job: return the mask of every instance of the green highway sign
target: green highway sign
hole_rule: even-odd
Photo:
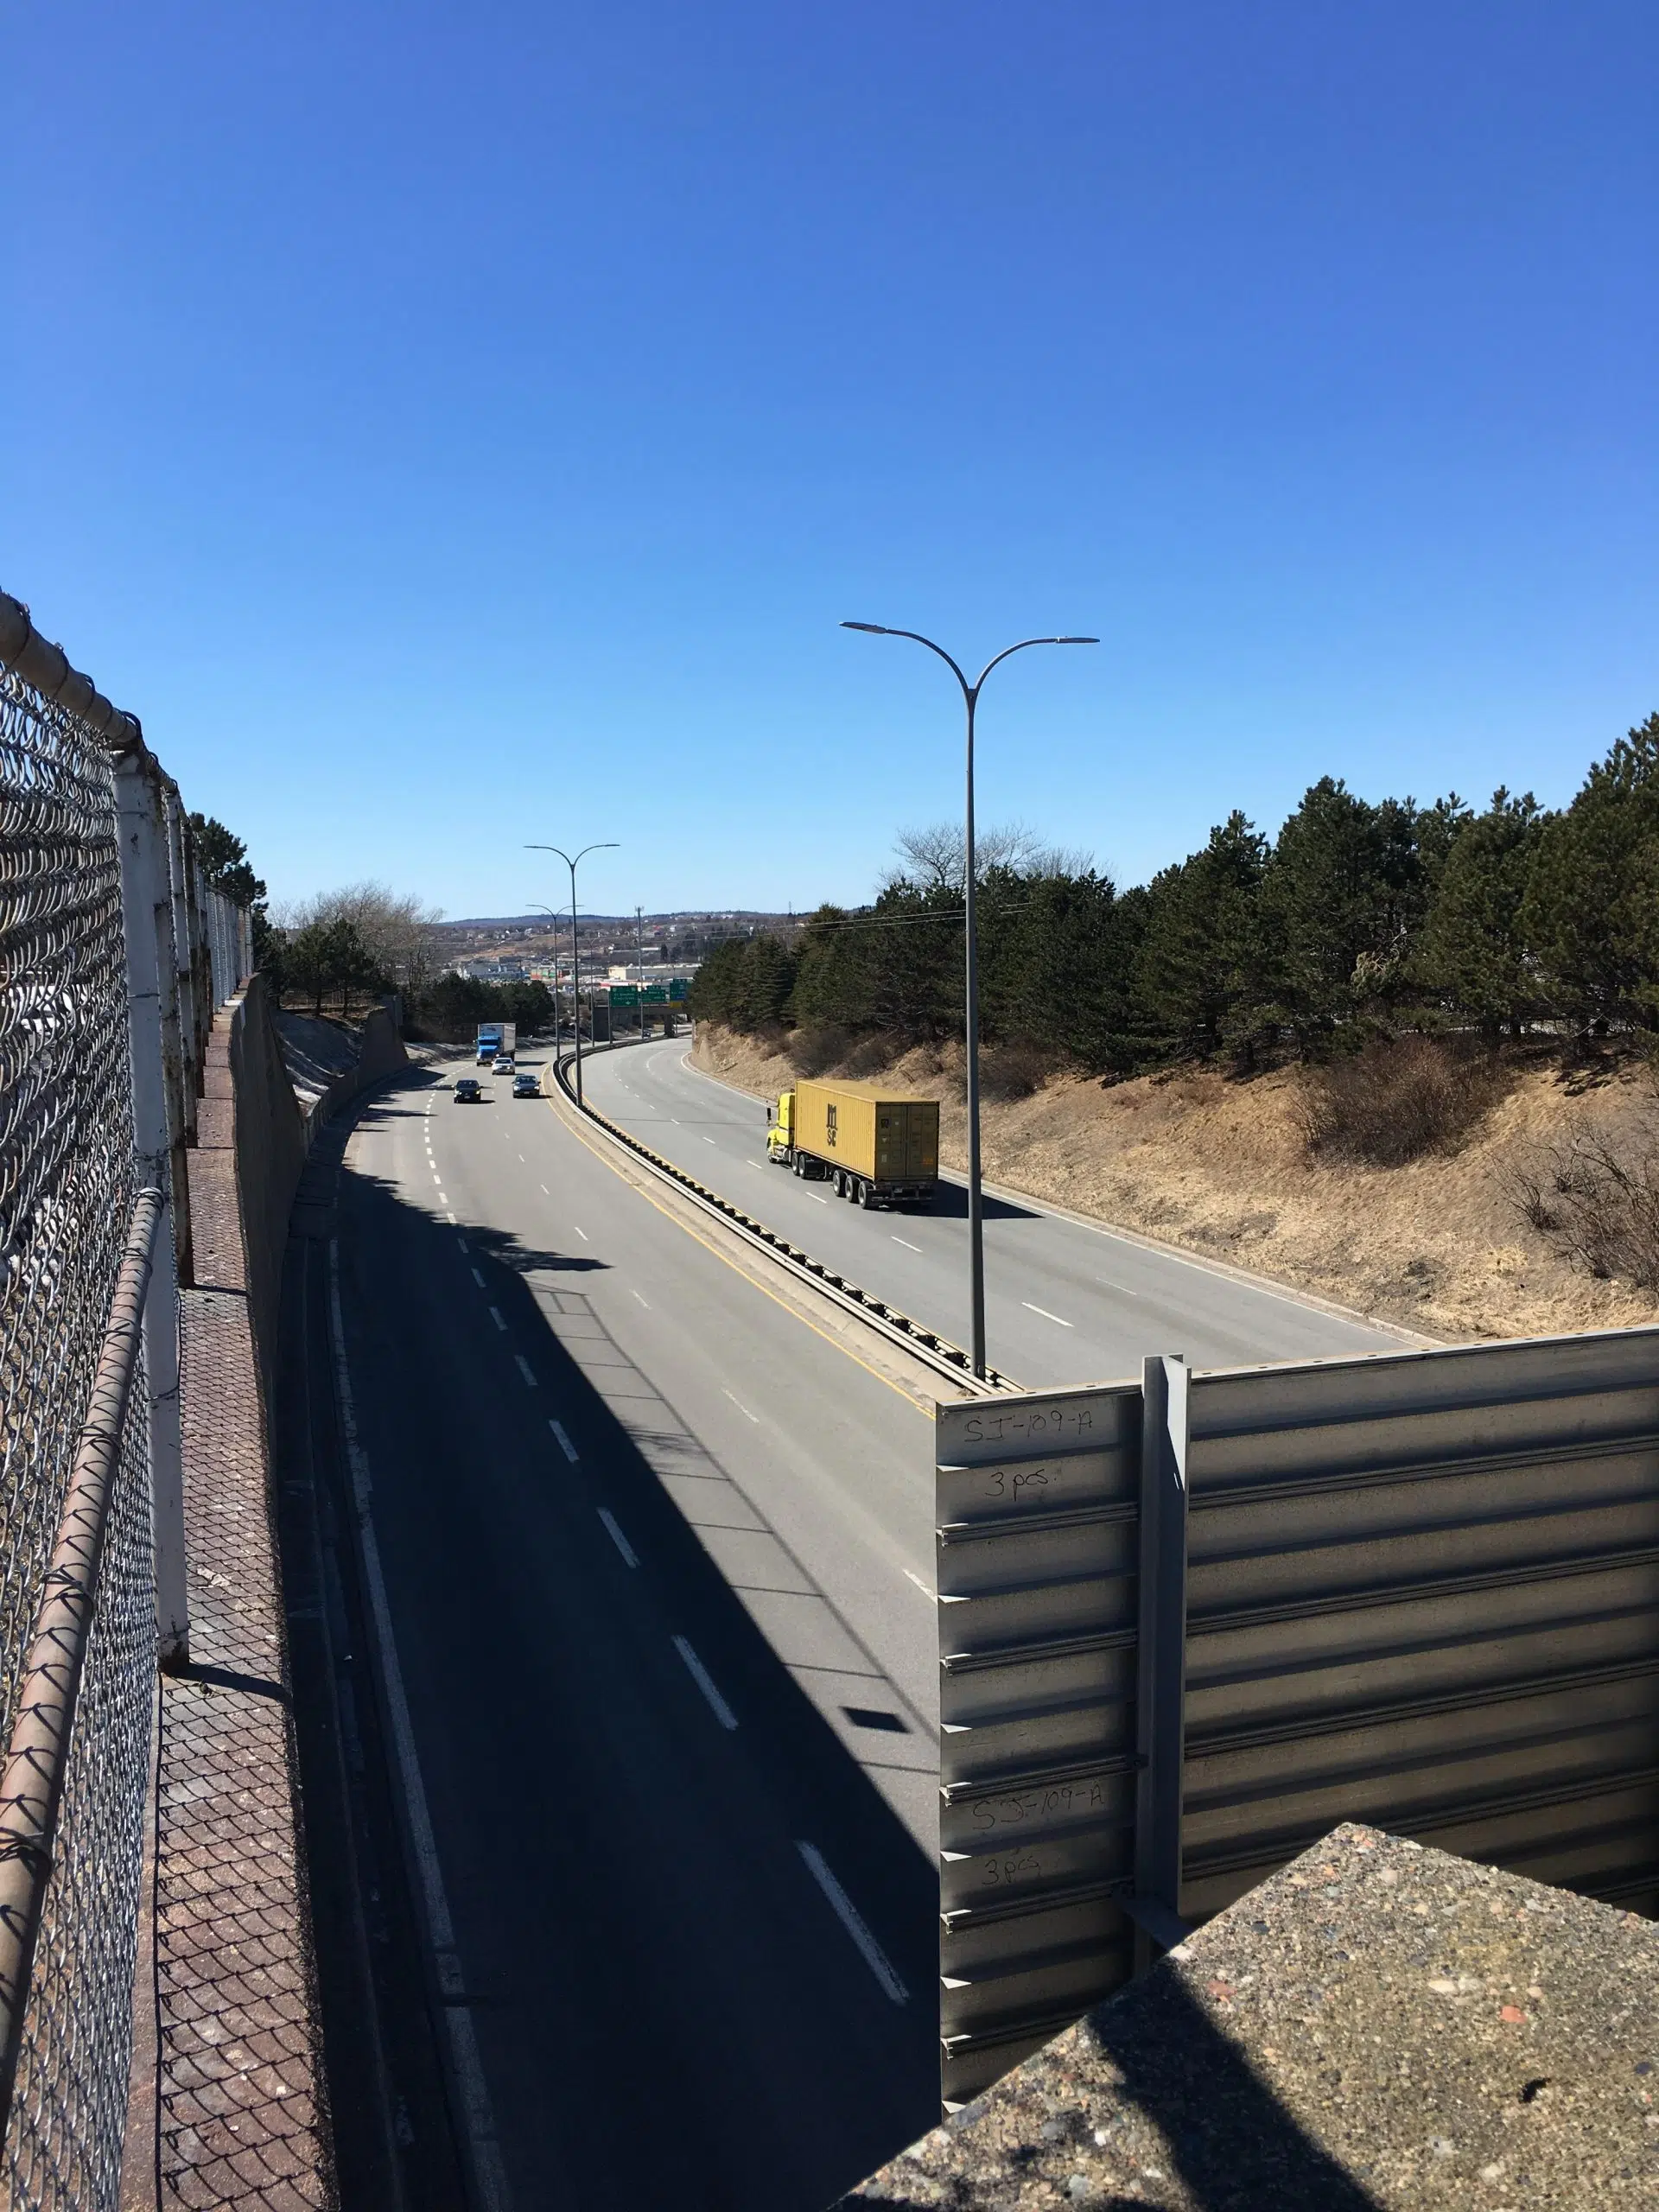
[[[634,985],[613,985],[610,987],[609,997],[612,1007],[634,1007],[639,1003],[639,988]]]

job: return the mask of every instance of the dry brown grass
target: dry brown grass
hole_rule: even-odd
[[[1524,1069],[1452,1154],[1431,1154],[1389,1168],[1307,1152],[1301,1077],[1287,1069],[1242,1083],[1196,1069],[1103,1087],[1090,1079],[1052,1075],[1025,1098],[986,1103],[982,1125],[988,1179],[1450,1341],[1652,1323],[1656,1301],[1616,1280],[1594,1278],[1517,1211],[1508,1188],[1515,1166],[1548,1146],[1626,1131],[1642,1096],[1634,1077],[1616,1074],[1596,1087],[1575,1092],[1549,1068]],[[915,1051],[893,1062],[886,1077],[897,1089],[941,1098],[944,1164],[960,1171],[966,1160],[959,1052]],[[790,1060],[733,1035],[699,1029],[693,1062],[754,1094],[773,1093],[793,1078]]]

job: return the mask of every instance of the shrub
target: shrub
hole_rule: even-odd
[[[1508,1086],[1508,1070],[1495,1054],[1463,1050],[1417,1035],[1371,1043],[1352,1056],[1309,1071],[1304,1077],[1300,1109],[1308,1149],[1384,1166],[1398,1166],[1432,1153],[1453,1153]]]
[[[1659,1298],[1659,1128],[1650,1116],[1642,1126],[1621,1137],[1599,1133],[1548,1147],[1510,1169],[1503,1179],[1506,1197],[1529,1225],[1550,1236],[1567,1261],[1598,1280],[1622,1279],[1651,1297]]]
[[[897,1040],[880,1033],[874,1033],[857,1039],[843,1056],[841,1071],[852,1079],[868,1079],[878,1077],[887,1070],[897,1055]]]
[[[797,1073],[810,1078],[823,1075],[840,1063],[852,1042],[850,1033],[837,1024],[823,1024],[800,1027],[794,1032],[788,1045],[788,1056]]]
[[[1039,1090],[1054,1071],[1053,1057],[1042,1047],[1025,1040],[1013,1040],[985,1049],[981,1054],[980,1077],[982,1096],[991,1101],[1010,1102],[1027,1097]]]

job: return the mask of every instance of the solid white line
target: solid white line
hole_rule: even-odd
[[[729,1731],[735,1731],[739,1725],[737,1719],[721,1694],[693,1648],[685,1637],[677,1635],[672,1640],[684,1663],[701,1689],[721,1726]]]
[[[588,1233],[576,1224],[573,1224],[576,1234],[585,1241],[591,1241],[588,1236]]]
[[[896,1235],[892,1236],[891,1241],[894,1242],[918,1255],[922,1254],[923,1249]]]
[[[1029,1301],[1022,1300],[1021,1304],[1027,1309],[1063,1327],[1070,1329],[1074,1328],[1074,1324]]]
[[[365,1503],[371,1491],[366,1461],[357,1433],[340,1304],[338,1243],[330,1241],[330,1325],[340,1425],[359,1510],[359,1536],[385,1701],[418,1878],[429,1946],[433,1955],[470,2160],[486,2212],[507,2212],[511,2203],[471,2008],[465,2000],[466,1980],[458,1955],[390,1613],[375,1531]]]
[[[645,1300],[637,1290],[632,1290],[632,1294],[636,1299],[646,1310],[650,1310],[649,1301]]]
[[[726,1395],[732,1403],[753,1422],[759,1424],[760,1418],[741,1403],[732,1392],[722,1386],[722,1395]]]
[[[493,1306],[489,1309],[490,1314],[499,1332],[505,1332],[507,1325],[499,1310]]]
[[[579,1454],[561,1424],[556,1420],[550,1420],[549,1426],[563,1450],[569,1462],[575,1464],[578,1463]]]
[[[798,1848],[809,1870],[855,1943],[886,1995],[896,2005],[907,2003],[908,1992],[815,1845],[798,1840]]]
[[[639,1560],[611,1513],[606,1508],[597,1508],[599,1516],[626,1563],[631,1567],[638,1567]]]
[[[515,1354],[516,1363],[527,1386],[533,1389],[538,1387],[537,1379],[524,1355]]]
[[[485,1279],[481,1272],[474,1266],[471,1270],[475,1283],[481,1289],[486,1288]]]
[[[930,1586],[912,1570],[903,1570],[906,1578],[931,1602],[936,1601],[936,1594]]]

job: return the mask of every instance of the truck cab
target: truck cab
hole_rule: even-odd
[[[768,1106],[767,1149],[769,1160],[773,1164],[791,1165],[792,1160],[795,1093],[792,1088],[781,1092],[774,1106]]]

